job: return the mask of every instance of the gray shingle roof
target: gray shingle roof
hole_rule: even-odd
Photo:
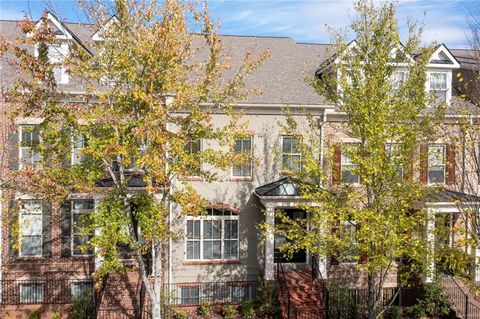
[[[239,64],[243,59],[245,52],[254,46],[254,52],[259,53],[269,49],[272,55],[262,66],[247,79],[247,87],[259,89],[261,94],[250,94],[247,100],[240,102],[255,104],[308,105],[324,105],[326,100],[315,92],[308,82],[322,63],[334,54],[333,46],[325,44],[307,44],[295,42],[292,38],[282,37],[238,36],[223,35],[222,37],[227,55],[231,56],[233,62]],[[94,25],[64,22],[65,26],[91,51],[93,51],[91,36],[97,31]],[[11,40],[21,36],[17,21],[10,21],[0,20],[0,34]],[[1,85],[8,85],[7,81],[13,77],[15,71],[0,58]],[[468,50],[454,50],[450,50],[460,62],[471,67],[472,63],[472,52]],[[58,87],[65,91],[82,91],[82,87],[73,82],[66,85],[62,85]],[[235,70],[233,66],[231,76]]]

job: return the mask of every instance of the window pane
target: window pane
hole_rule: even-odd
[[[236,240],[226,240],[224,243],[224,259],[237,259],[238,257],[238,241]]]
[[[22,235],[21,240],[20,247],[21,245],[21,255],[24,256],[41,256],[42,254],[42,236],[34,235],[36,236],[26,235]]]
[[[225,223],[225,239],[237,239],[238,237],[238,221],[236,220],[226,220]]]
[[[444,166],[434,166],[429,169],[428,175],[429,183],[444,183],[445,181]]]
[[[199,302],[199,287],[181,287],[180,296],[181,294],[181,304],[198,304]]]
[[[214,220],[210,221],[204,221],[204,238],[209,239],[220,239],[221,237],[221,221],[219,220]]]
[[[247,286],[232,286],[231,289],[231,298],[232,302],[239,302],[244,301],[250,298],[249,293],[249,287]]]
[[[205,241],[203,245],[203,258],[206,259],[220,259],[221,257],[221,241]]]
[[[25,303],[42,303],[43,301],[43,283],[23,283],[21,284],[20,285],[20,302]]]
[[[79,281],[77,282],[72,282],[71,285],[71,289],[72,301],[76,301],[81,300],[85,298],[87,298],[91,296],[93,291],[93,283],[90,281]]]
[[[187,259],[200,259],[200,241],[187,241]]]
[[[354,184],[359,183],[359,176],[355,174],[354,175],[353,169],[356,166],[352,165],[342,165],[342,181],[343,183],[347,183]]]
[[[283,153],[291,153],[292,149],[291,142],[291,137],[284,136],[282,140],[283,140],[283,142],[282,149]]]

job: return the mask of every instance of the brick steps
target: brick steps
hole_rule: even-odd
[[[286,288],[287,286],[290,296],[290,318],[305,319],[324,319],[326,318],[324,310],[324,299],[319,287],[322,283],[318,280],[314,280],[311,276],[310,271],[306,270],[295,270],[285,272],[285,276],[276,280],[281,281],[279,299],[282,317],[284,319],[288,318],[288,295]]]

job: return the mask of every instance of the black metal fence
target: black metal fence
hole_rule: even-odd
[[[164,295],[168,304],[176,306],[191,306],[205,303],[218,304],[231,304],[240,303],[246,300],[253,299],[256,297],[257,288],[258,286],[256,281],[237,281],[235,282],[217,282],[187,283],[168,284],[164,286]]]
[[[0,304],[9,305],[34,304],[69,304],[79,300],[88,296],[93,296],[94,292],[93,287],[93,283],[91,280],[59,279],[50,279],[46,280],[0,280],[1,293]]]
[[[327,305],[327,317],[332,319],[343,318],[361,318],[366,314],[368,307],[368,289],[363,289],[332,288],[328,290]],[[421,288],[412,288],[393,287],[382,289],[381,299],[379,303],[379,308],[387,308],[392,306],[401,307],[409,307],[414,304],[421,291]]]

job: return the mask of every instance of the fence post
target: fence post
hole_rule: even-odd
[[[399,307],[402,307],[402,289],[403,288],[399,287],[399,292],[398,290],[399,295],[398,304]]]
[[[469,301],[469,297],[467,293],[465,303],[465,315],[464,319],[468,319],[468,313]]]

